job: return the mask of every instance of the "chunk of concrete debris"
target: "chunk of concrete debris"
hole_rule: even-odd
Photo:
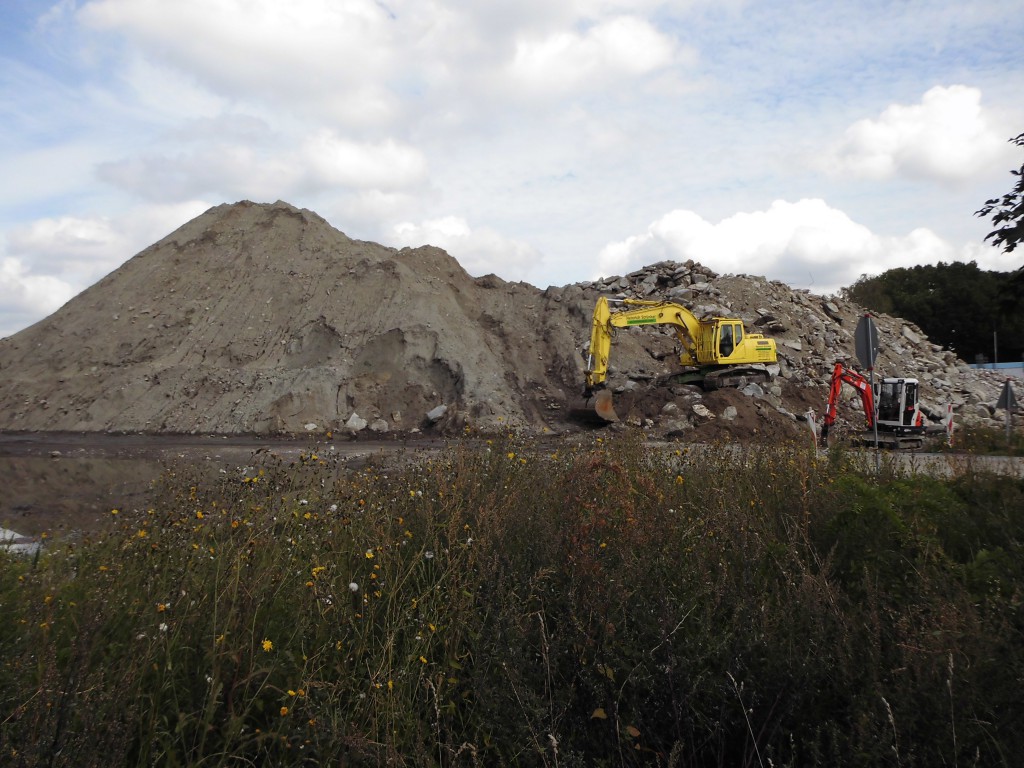
[[[358,432],[366,428],[368,424],[367,420],[362,418],[355,412],[353,412],[345,423],[345,428],[352,433]]]
[[[715,418],[715,416],[707,407],[700,403],[696,403],[692,405],[692,409],[695,415],[704,420],[710,420]]]
[[[765,393],[763,389],[759,384],[752,382],[743,387],[740,391],[745,395],[753,398],[764,397]]]
[[[41,549],[42,543],[37,539],[20,534],[12,530],[4,528],[0,528],[0,551],[5,551],[10,554],[17,555],[35,556]]]
[[[901,332],[902,336],[914,344],[921,344],[921,337],[916,333],[908,326],[904,325]]]
[[[442,419],[443,419],[447,412],[448,406],[444,404],[441,404],[429,411],[426,415],[427,420],[432,423],[436,423]]]

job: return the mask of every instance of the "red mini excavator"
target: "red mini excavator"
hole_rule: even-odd
[[[862,374],[837,362],[832,374],[828,404],[823,420],[820,438],[822,446],[826,446],[829,431],[836,419],[836,412],[843,384],[848,384],[859,392],[869,432],[874,430],[877,415],[877,425],[880,445],[895,448],[913,448],[922,446],[925,429],[924,420],[918,404],[919,380],[912,378],[884,378],[874,383],[874,389]]]

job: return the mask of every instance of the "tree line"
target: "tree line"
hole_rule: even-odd
[[[1016,297],[1016,273],[981,270],[974,261],[967,263],[957,262],[892,269],[876,276],[862,275],[854,284],[842,290],[844,297],[874,312],[897,316],[913,322],[935,343],[952,350],[965,362],[974,363],[1021,361],[1024,357],[1024,305]]]

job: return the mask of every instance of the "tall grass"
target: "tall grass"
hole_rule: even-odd
[[[629,436],[548,448],[515,438],[453,445],[436,455],[347,470],[312,450],[290,465],[271,458],[221,482],[199,481],[186,466],[167,471],[148,510],[119,510],[110,534],[61,545],[37,563],[6,558],[0,576],[0,762],[15,765],[324,765],[1011,766],[1024,751],[1023,484],[1011,479],[974,474],[950,481],[862,476],[836,454],[826,461],[798,447],[653,450]]]

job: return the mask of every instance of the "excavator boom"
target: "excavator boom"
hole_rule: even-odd
[[[836,362],[831,379],[829,397],[822,425],[821,438],[823,444],[827,439],[828,434],[837,417],[837,406],[841,396],[843,383],[848,384],[858,391],[861,398],[863,410],[867,421],[867,429],[873,429],[875,410],[873,392],[867,379],[857,371],[846,368],[842,363]]]

